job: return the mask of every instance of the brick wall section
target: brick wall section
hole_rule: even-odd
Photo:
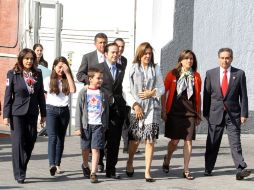
[[[1,27],[0,34],[0,53],[11,54],[17,55],[19,51],[19,41],[17,37],[18,35],[18,23],[19,15],[18,4],[19,0],[9,0],[7,1],[1,1],[0,5],[0,29]],[[11,69],[14,65],[16,61],[16,58],[14,58],[0,57],[0,100],[3,108],[4,91],[5,92],[6,77],[7,71]],[[2,116],[0,118],[0,125],[3,123]]]
[[[0,6],[0,26],[1,30],[0,41],[0,46],[10,47],[14,47],[17,45],[18,27],[19,22],[18,21],[19,15],[18,0],[9,0],[7,1],[1,1]]]

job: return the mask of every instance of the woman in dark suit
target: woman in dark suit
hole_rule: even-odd
[[[42,74],[40,70],[36,68],[35,64],[36,60],[36,56],[33,50],[26,48],[19,53],[17,61],[13,69],[9,70],[7,74],[6,88],[5,93],[3,114],[4,122],[6,125],[10,124],[11,131],[12,151],[12,160],[14,176],[15,180],[19,183],[24,183],[26,176],[27,165],[30,159],[31,155],[37,136],[37,121],[40,107],[41,119],[41,123],[45,122],[46,110],[44,92]]]

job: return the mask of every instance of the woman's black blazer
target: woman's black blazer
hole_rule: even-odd
[[[38,115],[40,110],[41,117],[45,117],[46,115],[46,108],[44,92],[43,81],[41,70],[40,71],[38,68],[36,77],[34,78],[37,82],[34,85],[34,92],[33,94],[29,94],[25,81],[21,73],[17,73],[13,70],[8,71],[7,76],[6,87],[4,101],[3,118],[9,118],[12,116],[10,115],[21,116],[26,114],[37,115]]]

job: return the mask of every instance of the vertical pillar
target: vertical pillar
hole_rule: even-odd
[[[40,2],[36,1],[32,2],[34,3],[34,21],[33,25],[34,23],[33,32],[34,36],[33,40],[33,44],[38,43],[39,43],[39,35],[40,19]]]
[[[55,38],[55,57],[57,57],[61,55],[61,38],[62,22],[63,9],[62,4],[61,5],[58,1],[55,6],[56,10],[56,21]]]

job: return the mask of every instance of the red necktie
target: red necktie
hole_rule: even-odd
[[[223,97],[225,97],[227,91],[228,85],[227,72],[226,68],[224,71],[224,75],[223,76],[221,88]]]

